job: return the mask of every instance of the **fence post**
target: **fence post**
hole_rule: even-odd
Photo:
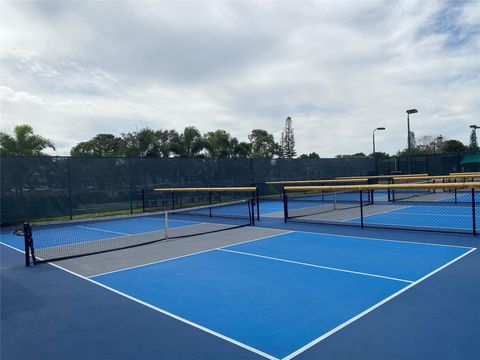
[[[142,212],[145,213],[145,189],[142,189]]]
[[[287,222],[288,214],[288,201],[286,192],[284,187],[283,191],[283,195],[284,209],[284,220],[285,224]]]
[[[69,217],[71,221],[73,218],[72,199],[72,193],[71,174],[71,166],[70,161],[71,163],[71,157],[67,157],[67,172],[68,186],[69,206]]]
[[[251,184],[254,185],[254,181],[253,166],[253,159],[250,158],[249,160],[250,180]]]
[[[251,205],[249,210],[251,221],[250,219],[251,225],[255,225],[255,220],[254,207],[254,203],[253,201],[249,201],[250,205]]]
[[[128,158],[128,170],[129,174],[128,175],[129,179],[129,183],[130,197],[129,195],[130,203],[130,214],[133,214],[133,190],[132,186],[133,184],[132,179],[131,162],[131,158]]]
[[[211,208],[212,202],[212,194],[210,190],[208,193],[209,210],[209,217],[212,217],[212,206]],[[250,209],[249,210],[250,212]]]
[[[256,189],[255,194],[256,200],[255,198],[257,210],[257,220],[260,220],[260,212],[259,205],[260,207],[259,202],[259,190],[257,186]]]
[[[364,191],[360,190],[360,209],[361,215],[360,213],[361,217],[361,228],[364,228],[364,224],[363,207],[363,192]]]
[[[472,197],[472,216],[473,234],[474,236],[477,235],[476,226],[476,214],[475,197],[475,189],[473,188],[471,189]]]

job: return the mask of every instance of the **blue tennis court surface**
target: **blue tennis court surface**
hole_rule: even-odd
[[[473,248],[370,239],[300,232],[291,232],[283,234],[194,254],[178,258],[93,276],[92,280],[153,308],[234,343],[269,358],[291,358],[357,318],[474,250]]]
[[[413,205],[398,209],[387,210],[378,214],[368,215],[364,216],[364,223],[367,225],[386,225],[413,226],[421,228],[454,229],[464,230],[470,232],[473,226],[472,219],[472,208],[467,206],[451,206],[447,205],[443,206],[439,205]],[[347,222],[359,224],[361,220],[358,217]],[[480,220],[480,214],[476,214],[477,223]]]

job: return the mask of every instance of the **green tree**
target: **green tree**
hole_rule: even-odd
[[[367,155],[365,153],[361,152],[353,154],[339,154],[334,157],[336,158],[360,158],[367,157]]]
[[[112,134],[98,134],[90,140],[83,142],[79,143],[71,149],[70,154],[73,156],[119,156],[119,150],[121,138],[116,137]]]
[[[212,131],[205,134],[204,138],[207,144],[207,152],[209,157],[216,158],[228,158],[234,156],[234,149],[238,142],[237,138],[232,138],[230,134],[224,130],[217,129],[219,130]]]
[[[411,156],[412,155],[423,155],[427,153],[425,146],[422,144],[417,145],[417,142],[415,134],[412,130],[410,132]],[[408,156],[409,153],[408,146],[405,148],[397,151],[396,155],[399,156]]]
[[[444,153],[450,153],[463,152],[467,151],[467,149],[465,145],[461,142],[457,140],[448,140],[443,143],[442,148],[442,149]]]
[[[250,143],[244,142],[240,142],[234,146],[234,157],[243,158],[247,158],[251,157],[252,151],[252,146]]]
[[[233,137],[227,132],[219,129],[214,131],[206,133],[204,136],[204,138],[207,144],[206,149],[209,157],[216,158],[230,158],[249,157],[251,154],[251,144],[244,142],[239,142],[237,138]]]
[[[182,134],[175,136],[171,139],[171,148],[172,152],[181,157],[188,157],[188,158],[201,156],[201,152],[208,148],[209,144],[205,140],[200,133],[197,128],[192,126],[185,128]]]
[[[476,131],[475,129],[472,129],[470,136],[470,142],[468,147],[468,151],[472,152],[476,152],[480,151],[477,140]]]
[[[285,121],[284,130],[281,136],[280,156],[290,159],[294,158],[296,156],[295,145],[295,140],[293,126],[291,117],[287,117]]]
[[[299,157],[299,159],[318,159],[321,157],[315,152],[313,152],[309,154],[301,154]]]
[[[380,158],[387,158],[391,156],[389,154],[384,152],[380,152],[376,151],[375,154],[375,157]],[[367,156],[370,157],[374,157],[374,154],[372,153],[371,153]]]
[[[42,152],[47,148],[56,149],[52,141],[34,133],[33,129],[29,124],[16,125],[13,131],[13,136],[0,131],[0,155],[46,155]]]
[[[252,157],[257,158],[272,158],[280,153],[280,147],[275,141],[273,135],[262,129],[254,129],[248,137],[252,148]]]
[[[139,131],[126,133],[122,134],[119,154],[126,156],[157,157],[169,157],[171,153],[171,142],[180,137],[175,130],[155,130],[148,128],[144,128]]]

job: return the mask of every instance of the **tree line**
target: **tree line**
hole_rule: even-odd
[[[248,141],[240,141],[225,130],[219,129],[202,134],[198,129],[192,126],[187,127],[181,132],[171,129],[157,129],[145,128],[138,131],[123,133],[118,136],[106,133],[96,135],[89,140],[78,143],[70,151],[71,156],[97,156],[165,157],[252,158],[272,158],[276,157],[292,159],[296,157],[295,140],[292,119],[288,116],[285,121],[285,125],[279,142],[275,141],[274,135],[263,129],[254,129],[248,136]],[[24,124],[15,127],[12,135],[0,132],[0,155],[45,155],[44,150],[48,148],[55,150],[55,146],[51,140],[34,133],[33,128],[29,125]],[[460,141],[452,139],[448,140],[441,136],[422,136],[417,140],[414,133],[410,134],[412,155],[422,155],[440,153],[465,152],[476,152],[480,151],[477,141],[476,132],[472,129],[469,145],[465,145]],[[351,154],[337,154],[335,158],[375,157],[389,157],[389,154],[382,152],[368,155],[362,152]],[[302,159],[311,158],[321,158],[315,151],[307,154],[301,154],[298,158]],[[397,151],[396,156],[403,156],[408,155],[408,148]]]
[[[198,129],[192,126],[187,127],[181,132],[171,129],[158,129],[144,128],[138,131],[123,133],[118,136],[108,133],[97,134],[89,140],[81,142],[72,147],[70,152],[70,156],[89,156],[104,157],[108,156],[157,157],[180,157],[193,158],[197,157],[222,158],[271,158],[275,157],[294,158],[296,154],[292,121],[289,116],[285,122],[285,126],[280,142],[276,142],[274,136],[264,129],[254,129],[248,136],[248,142],[239,140],[226,131],[219,129],[202,134]],[[55,150],[55,146],[52,141],[34,133],[33,129],[30,125],[24,124],[15,127],[12,135],[0,132],[0,155],[45,155],[43,151],[49,148]]]
[[[480,152],[477,140],[476,132],[473,128],[471,131],[469,144],[465,145],[461,141],[453,139],[447,139],[441,135],[434,136],[430,135],[426,135],[422,136],[417,139],[413,131],[410,132],[411,155],[415,156],[424,155],[447,153]],[[360,152],[359,153],[349,154],[339,154],[334,157],[339,158],[374,157],[390,157],[390,155],[384,152],[378,152],[367,154]],[[398,151],[394,156],[408,156],[409,152],[407,147]]]

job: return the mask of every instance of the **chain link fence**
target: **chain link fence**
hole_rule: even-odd
[[[29,220],[57,217],[72,218],[87,214],[105,214],[122,211],[134,213],[142,209],[142,190],[157,187],[259,186],[260,195],[265,196],[278,193],[278,189],[264,185],[266,181],[329,179],[342,176],[361,176],[397,173],[408,173],[408,157],[379,158],[299,159],[210,159],[196,158],[192,159],[174,158],[56,157],[2,156],[0,160],[1,180],[1,224],[16,223]],[[478,164],[461,165],[465,154],[440,154],[425,156],[416,156],[411,158],[412,172],[437,175],[466,170],[477,171]]]

